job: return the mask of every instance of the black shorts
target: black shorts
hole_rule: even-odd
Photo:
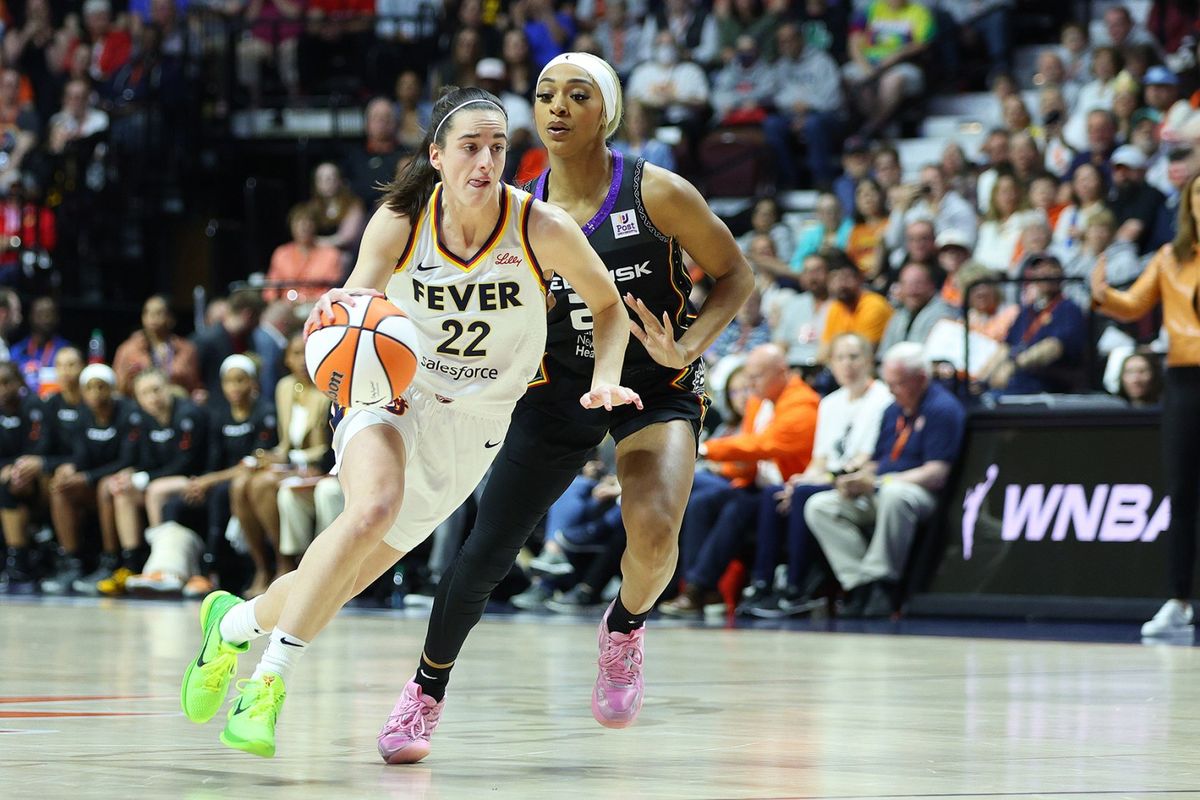
[[[680,373],[656,366],[627,369],[622,378],[623,385],[639,393],[643,403],[642,411],[631,405],[620,406],[610,412],[603,409],[583,409],[578,399],[590,389],[590,379],[554,368],[554,362],[547,358],[549,381],[531,387],[515,408],[506,445],[512,458],[525,463],[572,468],[582,466],[591,450],[598,446],[609,433],[618,444],[626,437],[651,425],[676,420],[688,420],[697,439],[710,401],[704,391],[704,366],[698,360]]]

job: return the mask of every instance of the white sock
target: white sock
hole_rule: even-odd
[[[272,634],[269,644],[251,678],[256,680],[264,673],[270,672],[278,675],[283,679],[285,686],[309,643],[283,631],[276,627]]]
[[[249,601],[235,605],[222,618],[219,625],[220,635],[225,642],[234,645],[240,645],[266,635],[268,631],[260,627],[253,608],[258,601],[257,597]]]

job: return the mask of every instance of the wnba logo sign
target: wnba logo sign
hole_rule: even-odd
[[[1167,529],[1170,519],[1170,503],[1167,497],[1156,504],[1153,488],[1143,484],[1102,484],[1089,488],[1081,484],[1009,484],[1004,487],[1004,505],[1001,520],[1001,539],[1006,542],[1022,541],[1066,541],[1069,531],[1078,542],[1153,542]],[[971,559],[977,524],[984,500],[999,476],[998,465],[992,464],[986,471],[985,479],[967,491],[963,501],[962,534],[964,560]]]
[[[640,232],[636,217],[632,209],[615,213],[610,216],[610,220],[612,225],[614,238],[618,239],[636,235]]]

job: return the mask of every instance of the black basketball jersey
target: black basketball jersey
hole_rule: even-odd
[[[227,404],[210,412],[210,427],[208,447],[208,472],[215,472],[234,466],[244,457],[252,454],[255,449],[272,449],[278,442],[277,422],[274,404],[263,398],[259,398],[255,402],[247,419],[240,421],[234,419],[232,410]]]
[[[685,267],[678,241],[655,228],[643,204],[641,190],[645,163],[642,158],[628,163],[619,151],[612,151],[613,173],[610,190],[600,209],[583,227],[583,232],[610,272],[623,299],[627,292],[642,300],[658,320],[667,312],[677,339],[697,315],[689,297],[693,285]],[[594,357],[592,333],[593,322],[587,306],[561,275],[555,275],[549,287],[556,301],[548,316],[546,361],[530,387],[561,378],[590,382]],[[703,392],[703,370],[693,364],[681,372],[656,364],[639,341],[631,337],[626,350],[622,383],[639,391],[652,384],[686,382],[678,388],[699,393]],[[546,200],[553,175],[548,170],[527,188],[537,199]],[[568,375],[554,375],[555,371],[567,371]]]
[[[44,460],[44,471],[51,475],[58,466],[71,460],[75,442],[82,432],[82,404],[75,406],[68,403],[61,394],[53,394],[43,402],[45,421],[45,433],[42,448],[42,453]]]

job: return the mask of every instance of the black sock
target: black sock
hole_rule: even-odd
[[[422,689],[423,693],[431,697],[437,702],[441,702],[445,695],[450,674],[453,664],[443,667],[437,667],[431,666],[424,656],[421,657],[414,680]]]
[[[649,610],[639,614],[634,613],[625,608],[619,593],[607,621],[607,626],[610,632],[627,634],[643,626],[650,612]]]

